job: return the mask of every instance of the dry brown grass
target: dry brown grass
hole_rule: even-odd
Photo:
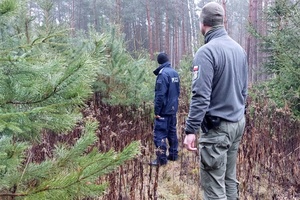
[[[173,200],[201,200],[201,193],[199,185],[199,170],[197,157],[191,153],[183,150],[179,160],[175,162],[170,162],[165,166],[161,167],[160,171],[158,192],[158,199]]]
[[[182,103],[178,115],[178,133],[180,144],[180,159],[175,162],[169,162],[166,166],[158,167],[151,167],[147,164],[154,158],[155,152],[152,135],[153,129],[152,108],[145,106],[139,109],[124,107],[112,107],[95,102],[92,102],[89,108],[84,111],[84,115],[96,117],[100,124],[98,132],[99,141],[96,145],[102,153],[112,148],[120,151],[133,140],[140,140],[142,145],[140,157],[130,161],[114,172],[104,177],[99,178],[98,183],[108,181],[110,185],[104,196],[100,197],[101,200],[196,200],[200,200],[202,195],[199,185],[199,162],[197,154],[189,152],[182,148],[184,120],[187,115],[188,106]],[[240,196],[242,200],[269,200],[300,199],[300,122],[291,119],[289,110],[278,110],[265,99],[265,101],[249,100],[246,131],[240,146],[237,168],[238,178],[240,182]],[[43,144],[33,148],[33,155],[42,160],[41,148],[46,148],[50,154],[55,142],[62,140],[71,142],[76,138],[80,137],[79,129],[70,134],[62,137],[55,137],[51,134],[45,135]]]

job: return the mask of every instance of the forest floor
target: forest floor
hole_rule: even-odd
[[[202,200],[202,192],[200,188],[199,169],[199,161],[197,158],[196,153],[188,152],[184,150],[180,153],[182,153],[177,161],[169,161],[167,165],[161,166],[159,170],[157,196],[159,200]]]
[[[167,165],[164,165],[155,169],[157,167],[149,167],[149,169],[153,168],[154,170],[152,172],[153,177],[157,176],[157,194],[153,196],[155,196],[157,200],[202,200],[202,192],[200,184],[199,167],[199,161],[197,153],[189,152],[185,150],[181,150],[179,158],[177,161],[169,161]],[[249,183],[249,184],[257,186],[256,188],[252,188],[250,192],[249,188],[245,190],[246,185],[248,184],[247,180],[240,179],[240,191],[244,191],[240,195],[240,199],[245,200],[295,200],[300,198],[287,198],[290,194],[292,188],[284,188],[281,186],[275,184],[269,185],[268,178],[261,175],[256,181],[256,183]],[[149,185],[150,180],[145,179]],[[145,176],[149,176],[149,172],[146,171],[147,175]]]

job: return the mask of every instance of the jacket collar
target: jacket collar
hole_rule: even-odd
[[[170,65],[171,67],[170,62],[166,62],[162,64],[152,72],[157,76],[161,70],[165,67],[170,67]]]
[[[218,27],[214,27],[205,34],[205,44],[212,40],[212,39],[217,38],[222,36],[227,35],[227,33],[224,27],[225,26],[216,26]]]

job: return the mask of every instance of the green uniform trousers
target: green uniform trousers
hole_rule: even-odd
[[[240,142],[244,132],[245,124],[245,116],[240,121],[234,122],[222,121],[219,127],[209,130],[208,133],[201,133],[199,139],[200,167],[200,172],[201,184],[203,191],[203,196],[205,200],[238,200],[238,187],[239,183],[236,178],[236,167],[237,155]]]

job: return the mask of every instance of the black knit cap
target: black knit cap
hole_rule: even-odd
[[[201,23],[207,26],[213,27],[214,26],[223,25],[224,11],[223,7],[219,4],[215,2],[211,2],[209,3],[208,3],[202,8],[200,16]]]
[[[164,63],[169,61],[168,55],[165,53],[160,53],[157,57],[157,62],[160,64],[164,64]]]

